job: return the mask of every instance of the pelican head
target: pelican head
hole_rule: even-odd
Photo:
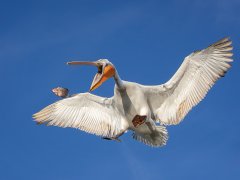
[[[91,62],[92,61],[77,61],[67,62],[68,65],[91,65],[96,66],[98,70],[92,82],[90,89],[90,91],[92,91],[96,89],[104,82],[108,79],[114,76],[116,71],[114,66],[109,60],[105,59],[99,59],[99,60]]]

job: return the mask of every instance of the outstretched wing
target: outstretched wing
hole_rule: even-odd
[[[112,98],[104,98],[87,93],[82,93],[56,102],[46,107],[39,112],[33,115],[36,122],[40,124],[45,123],[48,125],[63,127],[68,127],[77,128],[86,132],[100,136],[107,137],[114,137],[119,134],[126,130],[127,126],[124,118],[117,110],[114,105],[114,102]]]
[[[154,114],[156,120],[166,125],[177,124],[185,117],[188,112],[204,98],[208,91],[220,77],[224,76],[227,70],[231,67],[230,62],[232,62],[232,52],[233,47],[231,46],[232,42],[227,38],[225,38],[211,45],[207,48],[200,51],[196,51],[185,58],[182,64],[178,70],[170,80],[166,83],[162,85],[158,86],[145,86],[145,92],[147,96],[149,104]]]

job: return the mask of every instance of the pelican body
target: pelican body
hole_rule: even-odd
[[[121,80],[115,66],[108,59],[103,59],[93,62],[80,62],[78,61],[68,62],[69,65],[92,65],[97,67],[98,71],[93,80],[90,90],[91,92],[100,86],[108,79],[113,77],[115,81],[114,96],[110,98],[101,97],[88,93],[82,93],[67,97],[48,106],[32,116],[38,123],[63,127],[73,127],[102,137],[106,139],[118,140],[120,136],[129,130],[133,131],[133,138],[148,145],[155,147],[159,147],[166,144],[168,136],[166,125],[175,125],[181,122],[190,110],[200,102],[204,98],[208,91],[219,78],[223,76],[231,66],[232,49],[231,42],[227,37],[221,40],[200,51],[196,51],[185,58],[181,66],[170,80],[164,84],[153,86],[147,86],[136,83]]]

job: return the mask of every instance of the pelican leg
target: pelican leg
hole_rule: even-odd
[[[122,131],[121,133],[114,137],[102,137],[102,139],[109,140],[114,140],[118,142],[122,142],[121,139],[118,138],[123,135],[126,131]]]
[[[117,137],[112,138],[106,137],[102,137],[102,139],[109,140],[114,140],[118,142],[123,142]]]
[[[135,128],[136,128],[144,123],[145,123],[147,116],[143,116],[137,115],[133,118],[132,122]]]

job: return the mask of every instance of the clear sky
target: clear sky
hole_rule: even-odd
[[[0,180],[20,179],[27,180],[49,180],[112,179],[116,180],[129,179],[147,180],[145,179],[166,180],[182,179],[187,180],[225,179],[240,180],[240,134],[239,105],[240,97],[239,93],[240,85],[239,71],[240,29],[240,0],[213,0],[199,1],[195,0],[143,1],[139,0],[129,1],[80,0],[76,1],[28,1],[0,0],[0,80],[1,84],[0,143]],[[219,80],[200,104],[191,111],[180,125],[168,127],[170,137],[166,146],[162,148],[151,148],[133,140],[130,132],[122,137],[123,143],[107,141],[74,129],[42,126],[35,125],[31,116],[42,108],[58,99],[50,90],[55,87],[60,86],[69,88],[71,93],[86,92],[89,88],[96,69],[92,67],[69,67],[64,64],[70,60],[96,60],[102,58],[109,58],[116,67],[122,79],[150,85],[163,83],[169,79],[180,65],[185,57],[195,50],[204,48],[225,36],[230,36],[233,41],[234,51],[234,61],[230,70],[225,77]],[[111,79],[93,93],[108,97],[112,96],[114,83]]]

